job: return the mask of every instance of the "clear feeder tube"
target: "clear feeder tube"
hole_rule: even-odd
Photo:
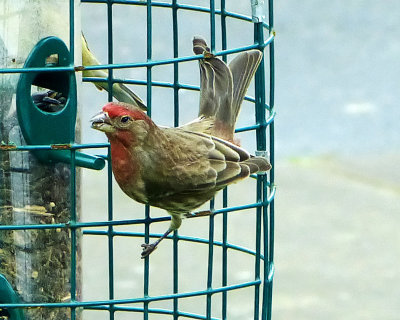
[[[5,277],[17,294],[21,303],[35,303],[70,302],[72,291],[78,301],[81,293],[80,269],[80,239],[79,231],[76,250],[71,248],[71,234],[68,228],[46,228],[39,228],[15,230],[9,229],[0,229],[0,274]],[[5,68],[22,68],[28,55],[39,40],[48,36],[58,36],[70,47],[70,0],[2,0],[0,4],[0,85],[0,140],[2,145],[25,145],[16,114],[16,89],[20,73],[6,73]],[[71,211],[71,178],[77,177],[76,204],[77,216],[80,210],[79,191],[79,177],[71,170],[70,165],[61,163],[51,164],[42,164],[28,151],[12,151],[1,148],[0,153],[0,225],[7,226],[61,224],[70,221]],[[23,309],[24,319],[79,319],[80,315],[74,310],[67,308],[55,308],[41,307]],[[76,256],[77,265],[76,272],[77,278],[73,282],[75,288],[71,288],[71,254]],[[75,50],[75,64],[80,65],[80,50]],[[75,22],[79,10],[79,1],[74,2]],[[76,43],[80,43],[80,33],[74,36]],[[32,86],[32,92],[46,90]],[[75,24],[74,30],[80,31],[80,25]]]

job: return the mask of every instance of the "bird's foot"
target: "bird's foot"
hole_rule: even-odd
[[[157,247],[158,246],[154,243],[150,243],[152,244],[143,244],[140,246],[144,249],[143,250],[141,254],[141,258],[143,259],[150,255]]]
[[[149,244],[147,243],[141,245],[141,246],[143,249],[141,256],[142,260],[143,259],[147,257],[157,248],[158,244],[170,234],[170,233],[174,230],[169,228],[158,240],[154,242]]]

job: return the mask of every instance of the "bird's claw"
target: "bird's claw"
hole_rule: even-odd
[[[141,254],[141,258],[143,259],[150,255],[157,247],[153,243],[151,244],[143,244],[140,246],[144,249],[143,250]]]

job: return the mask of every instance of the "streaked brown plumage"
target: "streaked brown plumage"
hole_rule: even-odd
[[[158,127],[145,113],[132,105],[121,103],[109,103],[103,107],[102,112],[92,119],[92,127],[105,132],[111,144],[112,166],[116,180],[123,191],[136,201],[165,209],[172,217],[171,224],[164,236],[152,244],[145,244],[142,258],[151,253],[162,239],[181,225],[182,217],[212,198],[217,191],[254,173],[267,171],[272,167],[265,158],[252,156],[245,150],[232,143],[234,127],[241,104],[248,86],[261,58],[261,52],[255,50],[241,54],[231,62],[232,69],[228,68],[225,63],[211,55],[204,40],[196,37],[193,42],[195,53],[205,53],[205,58],[200,61],[201,85],[199,118],[187,125],[177,128]]]

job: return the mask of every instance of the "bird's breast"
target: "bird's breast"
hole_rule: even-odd
[[[144,184],[140,174],[140,165],[137,159],[135,154],[133,153],[121,143],[115,142],[111,142],[111,147],[112,167],[115,178],[118,184],[125,193],[130,197],[140,202],[145,203],[147,199],[144,192]]]

